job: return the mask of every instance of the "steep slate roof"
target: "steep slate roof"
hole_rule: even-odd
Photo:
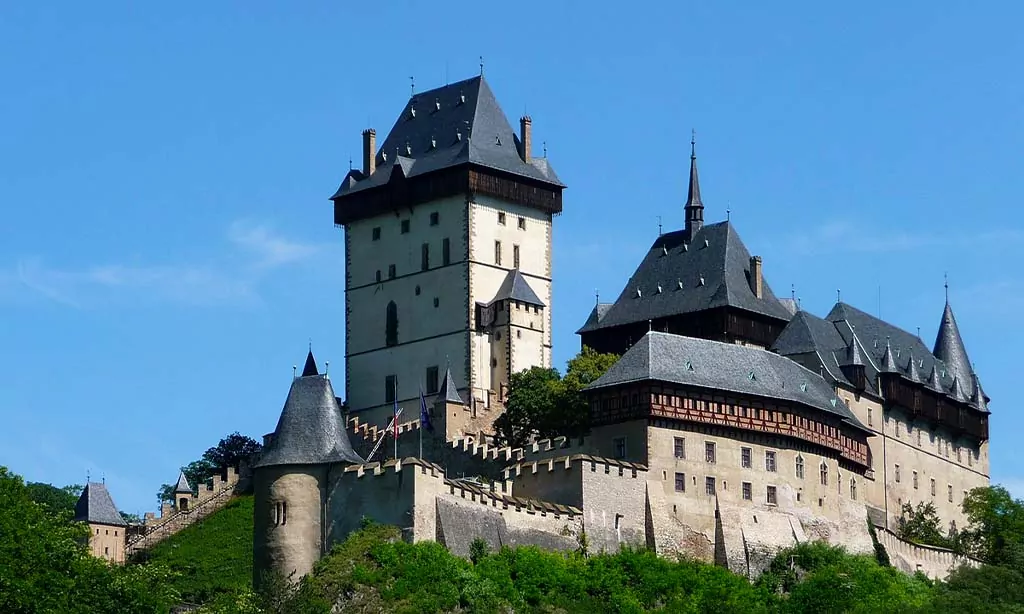
[[[729,306],[788,321],[792,315],[777,299],[765,280],[762,286],[763,297],[759,299],[754,294],[749,283],[750,253],[729,221],[704,226],[694,234],[693,241],[687,244],[684,230],[674,231],[658,237],[616,301],[596,324],[589,320],[577,333],[584,332],[725,306]]]
[[[865,364],[865,374],[870,382],[875,382],[880,371],[896,373],[912,381],[922,382],[921,374],[928,373],[927,384],[934,389],[961,400],[970,396],[965,383],[972,373],[968,371],[958,384],[959,393],[953,390],[954,379],[958,375],[947,363],[933,355],[919,337],[845,303],[838,302],[823,320],[806,312],[799,312],[781,333],[770,349],[782,355],[793,356],[816,352],[821,358],[826,368],[836,381],[849,383],[840,371],[829,368],[831,364],[842,364],[842,357],[846,355],[851,338],[855,335],[860,344]],[[832,327],[834,332],[828,332],[827,327]],[[977,402],[971,402],[976,406],[982,406]],[[912,369],[910,360],[915,361]]]
[[[294,378],[270,445],[265,449],[255,467],[294,464],[313,464],[343,462],[358,463],[364,462],[354,451],[349,440],[341,410],[329,379],[321,374]]]
[[[183,472],[180,472],[174,491],[173,490],[174,494],[192,494],[192,488],[189,484],[187,479]]]
[[[458,392],[451,374],[450,368],[446,368],[445,377],[440,390],[438,392],[435,402],[440,401],[462,405],[465,405]]]
[[[310,348],[307,355],[302,373],[302,377],[317,375],[319,374],[317,364]]]
[[[79,521],[116,526],[128,526],[118,511],[109,492],[103,483],[90,482],[85,488],[76,504],[74,520]]]
[[[536,306],[545,307],[545,303],[541,300],[530,286],[518,269],[512,269],[508,274],[502,284],[499,288],[492,302],[509,299],[518,301]]]
[[[936,357],[940,359],[960,378],[968,377],[973,371],[951,307],[947,300],[937,335],[933,352]]]
[[[586,389],[596,389],[621,384],[651,380],[732,392],[767,398],[794,402],[840,416],[846,423],[861,429],[865,428],[823,378],[788,358],[756,348],[654,331],[648,333],[603,375]]]
[[[513,130],[489,86],[481,75],[469,79],[412,95],[376,154],[377,164],[375,172],[367,179],[360,170],[350,171],[332,199],[386,183],[394,170],[411,177],[467,163],[500,171],[557,186],[564,187],[546,158],[531,156],[531,162],[526,162],[521,158],[519,137]]]
[[[612,303],[597,303],[589,315],[580,331],[598,329],[598,325],[603,318],[612,306]]]

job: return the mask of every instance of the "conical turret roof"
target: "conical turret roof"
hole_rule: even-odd
[[[907,378],[916,383],[920,383],[921,379],[917,364],[912,353],[913,352],[909,352],[909,361],[907,369]]]
[[[314,376],[319,375],[317,364],[310,348],[307,355],[302,374],[302,377]]]
[[[946,365],[947,369],[958,375],[966,376],[973,372],[956,320],[950,305],[947,300],[937,335],[933,353],[938,358]]]
[[[179,477],[175,486],[174,494],[191,494],[193,490],[188,481],[184,473],[180,471]]]
[[[441,388],[438,392],[435,402],[440,401],[448,403],[452,403],[461,405],[465,405],[458,392],[451,374],[450,368],[446,368],[445,376]]]
[[[881,361],[881,371],[888,373],[898,373],[898,372],[889,341],[887,338],[886,345]]]
[[[973,388],[970,402],[981,410],[984,411],[988,411],[987,398],[980,384],[980,379],[976,374],[972,374],[973,380]]]
[[[938,371],[937,365],[933,363],[933,365],[929,377],[928,382],[928,386],[934,390],[941,392],[945,392],[945,391],[941,383],[940,377]]]

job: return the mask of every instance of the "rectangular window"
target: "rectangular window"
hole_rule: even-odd
[[[405,220],[401,220],[401,234],[406,234],[410,232],[410,220],[406,219]]]
[[[750,468],[752,465],[752,453],[751,448],[747,447],[741,447],[741,466],[744,468]]]
[[[421,247],[421,270],[425,271],[429,270],[429,243],[423,243]]]
[[[393,403],[396,399],[397,375],[387,375],[385,379],[385,403]]]
[[[498,212],[497,216],[498,224],[501,225],[505,225],[506,223],[506,214],[503,212]]]
[[[716,462],[716,448],[714,442],[705,442],[705,458],[707,463],[712,463],[712,464]]]
[[[968,451],[967,457],[968,465],[969,466],[973,466],[973,464],[974,456],[972,451]]]
[[[936,480],[932,477],[930,481],[930,486],[931,496],[935,497],[936,493]]]
[[[777,505],[777,495],[776,486],[768,485],[766,490],[766,503],[770,505]]]
[[[674,437],[674,455],[676,459],[685,459],[686,456],[685,451],[685,439],[681,437]]]
[[[382,275],[380,270],[376,270],[375,277],[376,282],[380,283],[382,279]]]
[[[426,394],[437,394],[439,387],[439,370],[438,366],[431,366],[426,368]]]
[[[393,280],[396,276],[396,265],[394,264],[390,264],[388,268],[388,278]]]
[[[675,492],[685,492],[685,474],[677,472],[675,475]]]
[[[614,438],[613,442],[615,451],[615,458],[620,459],[626,459],[626,438],[624,437]]]
[[[823,462],[820,466],[820,481],[822,485],[827,486],[828,484],[828,470],[827,465]]]
[[[765,458],[765,467],[766,471],[771,472],[776,472],[776,451],[766,451]]]
[[[450,239],[445,237],[442,241],[442,264],[446,266],[450,264]]]
[[[495,241],[494,248],[495,251],[494,256],[494,260],[496,265],[501,266],[502,264],[502,256],[501,241]]]
[[[376,241],[380,240],[381,234],[381,228],[379,227],[374,227],[372,230],[372,241]]]
[[[913,488],[916,490],[918,487],[919,482],[918,481],[918,475],[917,471],[914,471],[912,477]]]
[[[872,408],[868,408],[867,411],[867,416],[868,424],[869,426],[873,426],[873,412]]]
[[[804,459],[800,455],[796,458],[795,467],[795,471],[797,479],[804,479]]]
[[[899,464],[895,464],[894,469],[894,479],[896,483],[900,483],[900,466]]]
[[[953,489],[952,485],[948,485],[947,487],[948,495],[948,500],[949,502],[953,502]]]
[[[526,221],[525,217],[519,217],[518,220],[518,227],[521,231],[526,229]]]
[[[520,268],[520,249],[519,245],[513,245],[513,268],[518,269]]]
[[[708,496],[714,496],[716,493],[716,478],[708,476],[705,480],[705,491]]]
[[[439,213],[437,212],[431,212],[429,220],[430,226],[437,226],[439,223]]]
[[[752,484],[749,482],[742,482],[742,500],[752,500]]]

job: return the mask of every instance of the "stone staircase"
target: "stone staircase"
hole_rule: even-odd
[[[208,482],[200,486],[198,493],[189,497],[187,508],[179,510],[171,504],[165,502],[161,507],[161,512],[159,518],[153,512],[146,513],[142,529],[126,539],[126,558],[135,553],[149,548],[224,507],[233,497],[239,483],[239,469],[230,466],[224,475],[216,475]]]

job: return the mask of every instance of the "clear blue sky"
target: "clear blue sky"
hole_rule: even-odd
[[[927,3],[746,3],[728,10],[706,2],[667,2],[658,7],[599,2],[437,3],[256,2],[186,4],[46,2],[4,3],[0,17],[0,462],[30,479],[64,484],[104,475],[120,507],[131,512],[153,509],[157,487],[223,435],[234,430],[257,437],[274,428],[295,365],[304,358],[308,338],[341,382],[344,333],[342,231],[333,227],[330,197],[359,151],[360,131],[370,125],[386,133],[408,96],[410,75],[421,90],[476,74],[481,54],[489,81],[513,123],[524,110],[533,116],[536,148],[546,140],[552,162],[566,184],[565,211],[555,222],[555,357],[559,367],[579,348],[575,331],[592,307],[596,287],[608,301],[617,295],[657,232],[657,215],[669,229],[681,226],[690,132],[695,127],[707,220],[723,219],[727,207],[751,253],[763,255],[766,278],[782,297],[794,284],[805,309],[824,316],[841,287],[843,299],[866,310],[882,316],[932,342],[942,313],[944,271],[968,351],[992,400],[992,478],[1024,494],[1024,464],[1014,452],[1024,419],[1015,402],[1024,293],[1021,149],[1024,144],[1021,6],[1010,2],[968,5]]]

